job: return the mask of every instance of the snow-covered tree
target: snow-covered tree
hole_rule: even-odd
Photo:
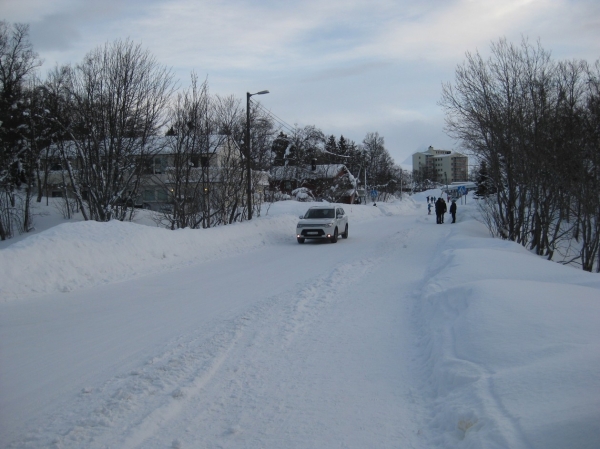
[[[17,204],[16,189],[25,184],[30,190],[32,182],[31,175],[33,166],[36,162],[35,149],[31,147],[33,134],[32,123],[35,118],[32,114],[31,106],[35,100],[28,88],[28,84],[36,68],[42,64],[29,39],[29,26],[24,24],[10,24],[5,21],[0,21],[0,239],[5,240],[13,235],[15,224],[25,231],[29,229],[29,207],[27,201],[25,205]]]

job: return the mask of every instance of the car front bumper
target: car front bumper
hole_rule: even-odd
[[[296,234],[298,238],[313,239],[330,239],[333,235],[335,228],[328,228],[317,227],[313,228],[304,228],[298,229]]]

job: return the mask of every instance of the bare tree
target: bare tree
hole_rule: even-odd
[[[554,62],[540,44],[532,45],[525,40],[518,47],[503,39],[492,45],[491,57],[486,61],[478,54],[467,53],[466,61],[457,67],[455,84],[444,84],[441,105],[445,108],[447,131],[461,142],[462,146],[476,156],[486,168],[486,187],[488,193],[480,203],[485,221],[493,235],[515,241],[550,259],[559,251],[564,261],[580,263],[585,270],[592,270],[590,263],[598,252],[596,199],[600,184],[595,170],[597,166],[598,140],[594,140],[594,130],[598,128],[593,109],[594,99],[594,76],[584,61]],[[573,256],[572,250],[578,246],[580,254]],[[580,244],[572,245],[573,239]]]
[[[210,214],[208,202],[210,167],[216,146],[211,136],[214,127],[213,110],[206,79],[202,84],[198,84],[197,76],[192,72],[190,88],[179,94],[170,112],[169,127],[164,154],[167,160],[163,169],[148,178],[153,183],[161,184],[170,207],[162,211],[162,218],[171,229],[186,228],[210,227]]]
[[[367,171],[367,181],[370,186],[377,187],[377,191],[392,193],[393,189],[390,183],[395,179],[393,171],[394,166],[394,162],[385,146],[384,138],[376,132],[367,134],[363,140],[362,147],[365,158],[365,167]]]
[[[90,218],[99,221],[126,218],[127,210],[138,194],[140,177],[146,160],[159,149],[155,139],[165,122],[165,107],[173,91],[172,75],[170,70],[158,64],[155,59],[148,51],[128,40],[117,40],[89,52],[82,62],[70,70],[69,95],[74,107],[72,121],[69,130],[77,163],[77,171],[70,171],[71,182],[75,188],[76,196],[82,210],[87,208]]]
[[[222,97],[217,95],[214,102],[217,127],[222,135],[226,137],[226,144],[222,146],[219,173],[214,181],[218,181],[213,192],[211,206],[214,211],[215,224],[228,224],[241,220],[247,216],[246,202],[247,198],[246,190],[247,186],[245,165],[247,161],[242,157],[243,140],[245,135],[245,121],[246,115],[241,105],[241,100],[233,96]],[[258,144],[251,146],[256,153],[260,148]],[[255,116],[251,112],[251,118]]]
[[[579,185],[574,190],[577,195],[577,226],[578,236],[581,240],[580,253],[582,268],[587,271],[593,271],[595,263],[596,272],[600,272],[600,197],[598,193],[600,189],[600,59],[592,66],[587,66],[585,71],[586,77],[582,125],[585,141],[581,147],[579,168],[572,180]]]

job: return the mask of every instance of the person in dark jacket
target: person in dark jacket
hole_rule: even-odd
[[[456,210],[457,212],[456,200],[452,200],[452,203],[450,207],[450,212],[452,216],[452,223],[455,223],[456,221]]]
[[[440,197],[442,205],[441,222],[443,225],[444,221],[444,217],[448,210],[447,207],[447,205],[444,199]]]
[[[444,206],[441,198],[438,198],[436,202],[435,202],[436,222],[437,224],[441,224],[443,215]]]

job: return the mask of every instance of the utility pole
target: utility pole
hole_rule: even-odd
[[[402,201],[403,195],[403,171],[401,167],[400,172],[400,198]]]
[[[252,212],[253,208],[252,203],[252,192],[251,169],[251,153],[250,130],[250,97],[254,95],[261,95],[270,93],[268,90],[264,90],[253,94],[247,92],[247,109],[246,132],[245,140],[246,154],[246,164],[247,186],[247,198],[248,216],[248,220],[252,220]]]
[[[449,193],[448,186],[449,188],[448,183],[448,179],[447,174],[444,170],[444,173],[446,181],[446,189],[447,187],[446,194],[448,195]]]

